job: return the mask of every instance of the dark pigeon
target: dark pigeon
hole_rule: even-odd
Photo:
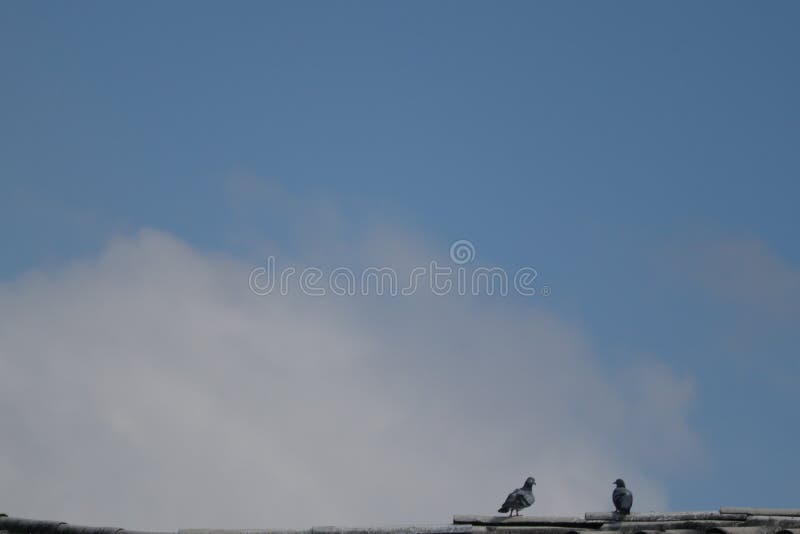
[[[633,502],[633,495],[631,491],[626,488],[625,483],[622,479],[617,479],[614,483],[617,487],[613,490],[612,499],[616,510],[619,514],[626,515],[630,514],[630,512]]]
[[[499,513],[509,513],[509,518],[516,510],[516,515],[519,515],[519,510],[529,507],[534,503],[535,499],[533,494],[532,487],[535,483],[535,479],[528,476],[522,488],[517,489],[510,493],[503,504],[498,510]]]

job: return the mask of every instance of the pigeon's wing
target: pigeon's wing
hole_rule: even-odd
[[[621,509],[622,500],[625,492],[622,488],[614,488],[612,495],[612,500],[615,507],[618,511]]]
[[[516,496],[519,490],[515,490],[509,494],[501,507],[498,511],[502,513],[507,512],[516,506]]]
[[[614,504],[617,511],[629,513],[632,506],[633,500],[633,495],[628,489],[624,488],[616,488],[613,493],[612,498]]]
[[[629,513],[632,507],[633,501],[633,495],[630,490],[626,490],[626,491],[621,500],[621,508],[627,513]]]
[[[503,508],[510,508],[515,505],[517,504],[517,492],[520,490],[515,490],[508,494],[508,497],[506,497],[506,502],[503,503]]]

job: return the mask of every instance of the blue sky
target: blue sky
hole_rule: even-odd
[[[654,459],[639,468],[659,475],[671,508],[712,509],[723,505],[796,506],[798,420],[800,263],[798,240],[800,88],[797,2],[440,2],[262,2],[78,3],[4,2],[0,11],[0,282],[14,288],[33,271],[53,273],[103,254],[111,239],[154,228],[207,255],[221,254],[252,265],[264,261],[266,242],[298,256],[308,231],[327,232],[325,219],[309,215],[308,206],[335,205],[354,240],[385,224],[405,230],[445,252],[454,239],[472,240],[482,261],[511,268],[532,264],[554,292],[548,299],[514,299],[514,310],[542,310],[580,328],[615,388],[630,388],[629,381],[612,379],[641,360],[656,359],[695,385],[686,416],[703,452],[683,469],[662,469]],[[265,190],[236,195],[239,181],[274,184],[303,208],[287,214]]]

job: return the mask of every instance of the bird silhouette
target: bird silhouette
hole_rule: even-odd
[[[613,491],[612,498],[613,503],[617,512],[623,515],[629,515],[633,502],[633,495],[631,491],[626,488],[625,483],[622,479],[617,479],[614,483],[616,487]]]
[[[535,499],[533,494],[532,487],[535,483],[535,479],[532,477],[528,477],[522,487],[517,489],[510,493],[503,504],[498,510],[499,513],[509,513],[510,518],[516,510],[516,515],[519,515],[519,510],[529,507],[534,503]]]

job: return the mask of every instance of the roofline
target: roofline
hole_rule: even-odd
[[[671,512],[660,513],[652,512],[631,514],[623,516],[613,512],[589,512],[580,517],[536,516],[494,516],[454,515],[452,524],[442,525],[417,525],[374,527],[341,527],[325,526],[302,530],[274,529],[183,529],[176,531],[143,531],[112,527],[100,527],[73,525],[64,522],[10,517],[0,513],[0,534],[463,534],[502,530],[507,534],[570,534],[595,531],[622,531],[626,534],[644,534],[648,531],[689,530],[706,534],[745,534],[757,527],[760,534],[800,534],[800,509],[751,508],[743,507],[723,507],[718,511]]]

